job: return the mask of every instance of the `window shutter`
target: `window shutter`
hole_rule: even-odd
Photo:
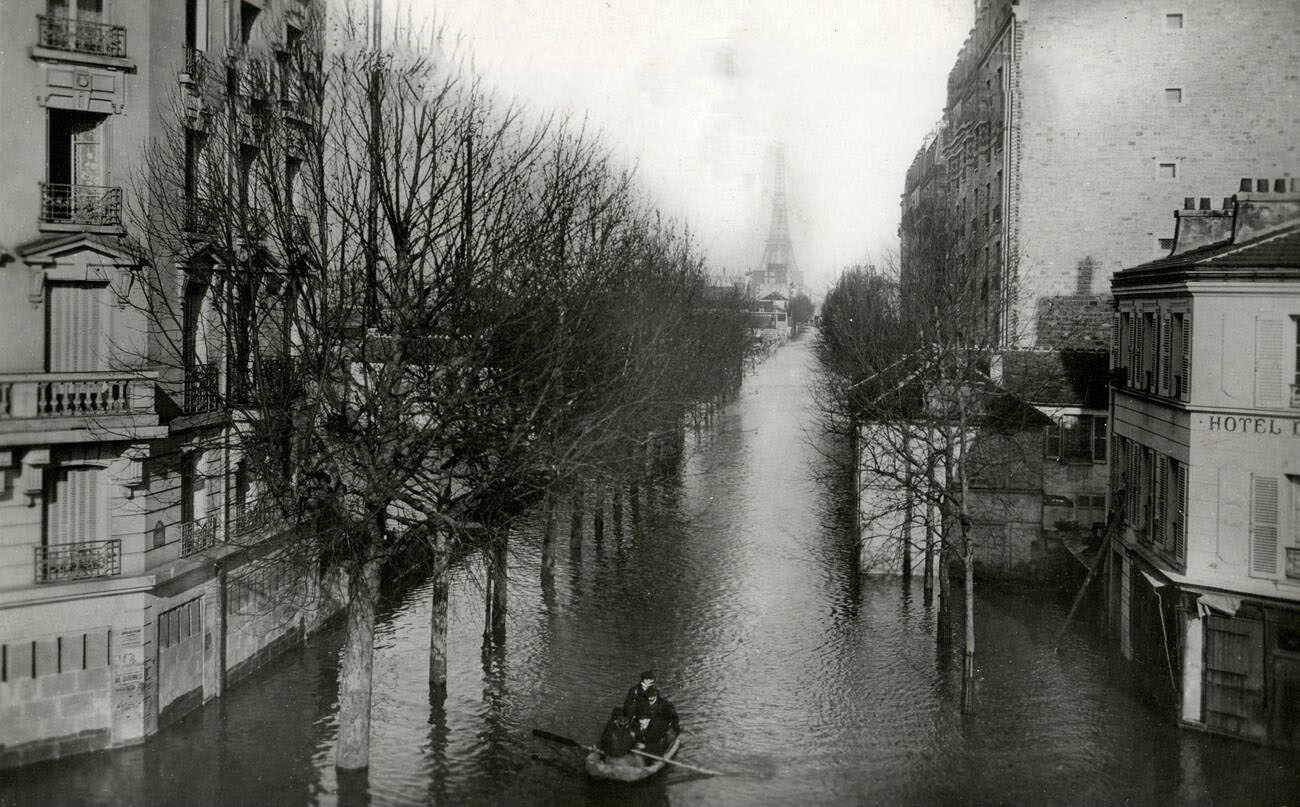
[[[1143,357],[1142,352],[1144,344],[1144,316],[1139,312],[1135,312],[1133,317],[1134,327],[1134,335],[1132,347],[1133,356],[1131,373],[1132,387],[1143,388]]]
[[[55,469],[49,472],[52,477],[46,488],[46,543],[50,545],[75,543],[98,540],[108,534],[104,510],[101,506],[98,468],[75,467]]]
[[[1187,475],[1187,468],[1185,464],[1178,462],[1175,493],[1176,499],[1174,508],[1176,515],[1176,521],[1174,535],[1174,550],[1176,558],[1181,562],[1186,562]]]
[[[1182,377],[1181,400],[1190,401],[1191,383],[1192,322],[1192,314],[1188,312],[1182,316],[1183,325],[1182,334]]]
[[[1115,312],[1112,317],[1111,334],[1110,359],[1110,369],[1113,370],[1121,363],[1120,349],[1121,313]]]
[[[1054,420],[1051,424],[1044,427],[1044,457],[1048,459],[1059,459],[1061,455],[1062,433],[1062,428],[1060,422]]]
[[[1097,463],[1104,463],[1107,459],[1107,448],[1108,444],[1107,429],[1107,418],[1104,416],[1092,416],[1091,419],[1093,427],[1093,461]]]
[[[1160,394],[1168,395],[1170,391],[1171,345],[1171,318],[1169,314],[1164,314],[1160,321],[1160,335],[1159,376],[1158,385]]]
[[[1252,476],[1251,519],[1251,544],[1250,575],[1260,577],[1275,577],[1277,573],[1278,537],[1278,480],[1272,477]]]
[[[1282,385],[1282,338],[1283,328],[1281,319],[1260,317],[1256,319],[1255,346],[1255,405],[1259,407],[1279,407],[1283,406]]]
[[[100,343],[101,327],[101,292],[105,287],[100,284],[68,283],[50,284],[48,296],[48,372],[74,372],[97,371],[105,369]]]
[[[1168,539],[1168,460],[1160,454],[1153,454],[1156,482],[1154,515],[1153,522],[1153,540],[1160,546],[1164,548]]]

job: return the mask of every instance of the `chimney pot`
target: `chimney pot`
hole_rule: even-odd
[[[1252,182],[1250,178],[1241,178],[1239,185],[1239,192],[1250,192],[1252,189]]]
[[[1183,201],[1183,210],[1191,210],[1195,209],[1195,199],[1192,197],[1185,197]]]
[[[1260,193],[1266,193],[1268,190],[1269,184],[1267,179],[1256,179],[1256,191]]]
[[[1274,180],[1274,193],[1286,193],[1286,180],[1282,178]]]
[[[1211,201],[1209,197],[1201,197],[1199,200],[1199,209],[1207,211],[1211,209]]]

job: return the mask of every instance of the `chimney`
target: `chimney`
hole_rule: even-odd
[[[1096,266],[1096,262],[1091,256],[1087,256],[1077,265],[1076,272],[1076,280],[1075,295],[1083,296],[1090,295]]]
[[[1180,255],[1189,251],[1230,240],[1232,233],[1232,212],[1229,199],[1225,200],[1225,209],[1216,210],[1212,208],[1210,197],[1184,197],[1182,210],[1176,211],[1175,244],[1170,256]],[[1250,180],[1242,179],[1242,185],[1248,184]]]
[[[1260,179],[1256,181],[1257,192],[1239,192],[1236,198],[1236,207],[1233,225],[1233,240],[1239,243],[1258,237],[1283,227],[1300,223],[1300,192],[1294,178],[1277,178],[1273,180]],[[1269,192],[1270,184],[1274,192]]]

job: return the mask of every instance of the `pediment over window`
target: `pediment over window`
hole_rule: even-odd
[[[118,296],[120,304],[126,304],[132,275],[141,265],[140,259],[130,248],[130,243],[124,238],[83,233],[69,233],[44,237],[19,246],[14,250],[29,270],[29,300],[34,306],[42,303],[46,281],[83,282],[108,282]]]

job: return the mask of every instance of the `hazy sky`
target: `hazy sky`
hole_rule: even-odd
[[[540,111],[554,109],[586,116],[618,154],[637,165],[639,179],[666,213],[689,222],[715,271],[742,272],[758,264],[769,224],[773,143],[786,143],[791,228],[796,257],[811,285],[827,281],[843,266],[880,253],[895,244],[903,175],[920,142],[941,115],[947,74],[972,21],[972,0],[409,0],[465,37],[477,70],[502,92]]]

